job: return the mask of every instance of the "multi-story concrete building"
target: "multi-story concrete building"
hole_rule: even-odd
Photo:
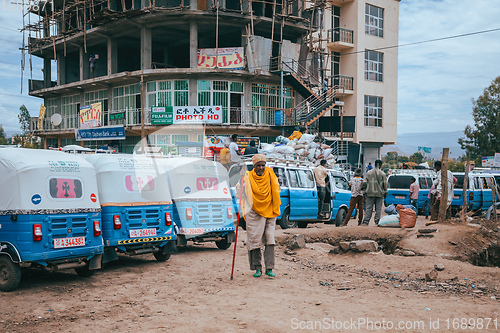
[[[197,0],[54,0],[31,7],[31,15],[37,18],[24,23],[24,29],[29,34],[28,51],[44,61],[43,80],[29,80],[30,95],[43,98],[46,112],[34,134],[43,137],[46,146],[60,146],[76,142],[92,148],[107,144],[129,153],[142,138],[147,138],[148,144],[161,146],[168,152],[177,141],[203,141],[203,134],[258,136],[264,141],[272,141],[277,135],[290,133],[297,125],[304,124],[313,132],[320,133],[337,147],[337,155],[353,163],[378,158],[381,145],[396,142],[397,94],[397,48],[387,48],[398,44],[398,0],[305,0],[301,1],[277,0]],[[200,112],[201,107],[222,106],[220,121],[205,128],[205,133],[190,125],[174,126],[157,114],[184,107],[185,112]],[[78,142],[81,123],[80,108],[100,102],[99,122],[103,130],[90,141]],[[57,78],[54,82],[51,74],[54,64],[57,68]],[[121,135],[107,137],[109,127]],[[50,121],[54,113],[56,121]]]

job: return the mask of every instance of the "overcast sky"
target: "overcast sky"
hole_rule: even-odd
[[[473,125],[471,114],[472,104],[471,99],[481,95],[485,87],[489,86],[495,77],[500,76],[500,31],[401,47],[399,49],[398,127],[398,134],[421,132],[438,132],[463,130],[467,124]],[[401,0],[400,5],[400,22],[399,45],[500,28],[500,0]],[[17,115],[21,104],[25,104],[33,117],[38,115],[41,99],[27,96],[27,81],[30,75],[29,55],[25,55],[26,65],[23,81],[23,93],[21,94],[21,57],[22,34],[18,31],[22,26],[22,15],[19,7],[9,5],[10,0],[0,0],[0,122],[6,131],[20,131]],[[33,79],[42,79],[41,61],[33,56]],[[52,79],[56,77],[54,72]]]

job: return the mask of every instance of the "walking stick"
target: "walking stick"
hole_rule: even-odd
[[[240,182],[240,191],[239,204],[239,208],[237,218],[234,247],[233,254],[232,265],[231,274],[231,278],[229,279],[233,280],[233,276],[235,260],[236,251],[237,245],[238,233],[240,217],[241,212],[242,208],[242,202],[243,198],[242,197],[243,187],[243,183],[244,179],[242,175]],[[246,164],[242,165],[245,166],[245,165]]]

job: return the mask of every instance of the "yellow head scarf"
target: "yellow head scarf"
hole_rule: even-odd
[[[254,170],[246,172],[244,180],[245,184],[245,193],[246,197],[254,211],[260,215],[267,218],[272,218],[280,215],[280,206],[281,202],[280,197],[280,189],[278,180],[271,168],[266,167],[263,176],[258,176]]]

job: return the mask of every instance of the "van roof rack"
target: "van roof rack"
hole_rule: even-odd
[[[390,175],[404,175],[423,176],[436,176],[437,173],[433,170],[415,169],[392,169],[389,171],[391,171]]]

